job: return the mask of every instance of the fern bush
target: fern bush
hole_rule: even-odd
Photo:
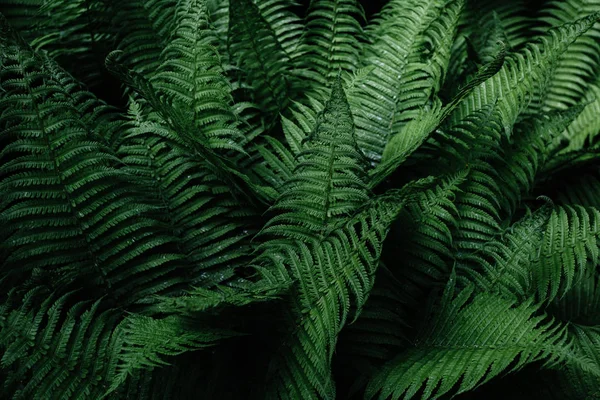
[[[0,10],[0,132],[0,398],[11,399],[589,399],[600,398],[600,128],[600,3],[596,0],[550,0],[535,4],[526,1],[390,0],[366,12],[357,0],[312,0],[303,5],[290,0],[4,0]]]

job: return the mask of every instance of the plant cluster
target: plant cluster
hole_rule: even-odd
[[[373,15],[367,15],[358,0],[311,0],[304,9],[291,0],[3,0],[0,11],[0,103],[0,397],[8,399],[509,399],[600,399],[600,75],[600,2],[596,0],[550,0],[534,5],[522,0],[389,0]]]

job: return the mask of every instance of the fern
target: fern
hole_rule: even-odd
[[[235,0],[230,3],[229,47],[235,61],[239,66],[249,72],[246,82],[254,88],[256,101],[268,115],[275,115],[286,106],[290,86],[288,69],[290,65],[289,56],[285,52],[275,33],[258,6],[249,0]]]
[[[421,399],[438,398],[448,393],[463,393],[484,383],[506,369],[517,370],[527,364],[541,359],[548,363],[557,363],[561,358],[561,347],[569,348],[563,332],[533,315],[535,308],[526,302],[517,306],[508,301],[486,294],[473,295],[472,290],[466,289],[454,296],[451,290],[446,293],[438,318],[422,335],[423,340],[384,367],[369,385],[366,398],[372,398],[379,392],[379,398],[413,398],[422,387]]]
[[[327,1],[317,1],[312,1],[308,13],[306,25],[306,32],[303,38],[302,45],[305,49],[303,53],[302,61],[304,68],[315,70],[314,78],[320,86],[326,86],[328,82],[331,82],[339,70],[352,72],[357,68],[361,46],[362,29],[360,22],[362,11],[359,4],[353,0]],[[348,39],[338,44],[337,39],[343,36]]]
[[[594,0],[547,0],[536,6],[526,1],[390,0],[375,3],[356,0],[75,0],[5,0],[0,8],[0,143],[0,397],[10,399],[332,399],[339,398],[444,399],[516,398],[597,399],[600,373],[599,294],[600,215],[598,3]]]
[[[598,38],[600,34],[600,25],[595,24],[592,28],[573,43],[561,58],[553,75],[553,79],[546,93],[545,106],[549,109],[555,108],[562,109],[577,104],[584,95],[586,84],[598,76],[600,64],[600,60],[597,59],[598,47]],[[592,2],[580,2],[572,1],[561,4],[552,2],[543,11],[541,21],[550,26],[558,26],[586,15],[600,11],[599,5]]]

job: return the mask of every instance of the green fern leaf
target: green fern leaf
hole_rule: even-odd
[[[442,78],[445,58],[449,56],[448,45],[445,41],[450,40],[457,25],[462,2],[458,1],[418,1],[390,1],[382,11],[376,22],[376,27],[366,32],[373,45],[366,46],[363,66],[375,65],[374,70],[367,77],[356,93],[355,101],[364,113],[357,114],[357,136],[360,144],[369,158],[378,161],[388,140],[396,133],[412,118],[416,117],[419,109],[428,105],[430,98],[434,98]]]
[[[593,208],[589,209],[581,207],[574,208],[570,207],[561,207],[553,212],[544,232],[544,242],[540,250],[540,254],[532,268],[533,280],[537,282],[540,301],[551,301],[557,297],[561,297],[577,283],[581,281],[587,274],[587,269],[593,269],[598,262],[599,252],[597,239],[599,234],[598,229],[600,214],[598,210]]]
[[[310,76],[317,81],[317,88],[323,89],[327,87],[328,83],[334,80],[339,71],[352,72],[357,68],[361,46],[362,29],[360,22],[364,17],[360,4],[354,0],[313,0],[310,4],[306,19],[305,34],[302,38],[303,55],[300,61],[300,66],[313,71],[317,74]]]
[[[598,78],[600,71],[600,60],[598,56],[600,49],[600,23],[597,23],[582,35],[567,49],[558,62],[552,78],[545,94],[544,103],[545,110],[558,109],[565,109],[579,103],[585,94],[585,89],[588,83]],[[579,1],[575,0],[562,2],[552,1],[541,10],[541,16],[539,20],[546,23],[538,29],[543,32],[547,26],[552,27],[575,21],[579,18],[600,11],[600,5],[594,1]]]
[[[208,29],[207,8],[203,0],[190,0],[178,4],[176,11],[175,31],[171,35],[171,41],[162,54],[163,60],[153,80],[154,86],[173,101],[173,107],[192,110],[190,117],[206,139],[207,137],[210,148],[231,149],[241,151],[238,143],[244,138],[234,125],[235,117],[232,106],[231,87],[226,79],[217,54],[212,46],[212,35]]]
[[[250,0],[230,0],[229,46],[232,57],[236,64],[248,72],[247,80],[254,90],[254,99],[260,106],[262,110],[274,119],[276,114],[286,108],[289,97],[290,89],[289,72],[290,60],[270,25],[261,12],[259,7]],[[274,122],[267,120],[268,125]]]
[[[547,363],[556,363],[563,358],[559,350],[570,349],[563,330],[558,330],[541,317],[535,316],[536,307],[529,302],[518,304],[487,293],[473,294],[473,288],[466,288],[454,297],[452,289],[446,292],[438,316],[429,326],[418,342],[382,368],[369,384],[366,397],[384,399],[412,399],[420,392],[420,399],[437,399],[447,394],[463,393],[473,389],[505,371],[515,371],[534,361],[543,360]]]
[[[128,176],[116,168],[117,158],[108,147],[89,134],[91,128],[85,125],[78,108],[71,103],[72,97],[60,84],[62,76],[53,76],[53,70],[44,69],[44,59],[19,46],[9,45],[2,49],[2,75],[10,74],[12,79],[1,79],[1,100],[6,106],[19,108],[20,113],[3,113],[0,117],[1,139],[6,145],[0,154],[0,190],[2,197],[0,204],[1,238],[9,249],[2,261],[12,282],[20,276],[26,281],[33,273],[45,275],[51,286],[86,287],[91,298],[107,292],[126,303],[136,297],[166,289],[180,281],[175,277],[166,278],[168,274],[182,266],[180,254],[175,250],[172,238],[165,234],[159,223],[148,216],[153,207],[135,199],[140,193]]]
[[[302,151],[298,157],[298,164],[291,178],[285,185],[272,210],[280,212],[268,222],[262,233],[294,238],[302,240],[322,236],[330,223],[341,217],[349,215],[367,200],[366,187],[362,180],[364,159],[355,142],[353,118],[339,77],[332,90],[331,97],[316,121],[314,131],[306,138]]]
[[[376,198],[355,215],[320,239],[307,240],[303,243],[298,240],[284,242],[280,241],[267,242],[261,256],[255,260],[256,264],[269,265],[283,276],[291,275],[294,285],[291,298],[293,305],[291,310],[287,313],[292,327],[297,327],[287,332],[286,337],[270,366],[269,398],[335,398],[335,388],[331,379],[331,360],[339,332],[345,324],[352,305],[356,307],[355,318],[360,314],[372,286],[383,242],[388,230],[412,192],[428,182],[414,185],[400,192],[389,193]]]
[[[598,15],[594,14],[570,24],[566,24],[550,30],[546,36],[542,38],[540,45],[530,45],[521,52],[511,56],[497,75],[481,84],[466,98],[450,120],[454,123],[461,120],[473,111],[487,104],[495,103],[502,115],[504,128],[508,133],[520,114],[533,102],[539,102],[540,91],[538,87],[544,87],[556,62],[559,58],[575,40],[587,31],[599,19]]]

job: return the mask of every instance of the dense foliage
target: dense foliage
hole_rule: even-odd
[[[0,11],[0,127],[0,397],[8,399],[250,399],[600,399],[600,75],[600,2],[596,0],[552,0],[534,4],[520,0],[389,0],[373,13],[365,13],[358,0],[313,0],[304,7],[287,0],[3,0]]]

